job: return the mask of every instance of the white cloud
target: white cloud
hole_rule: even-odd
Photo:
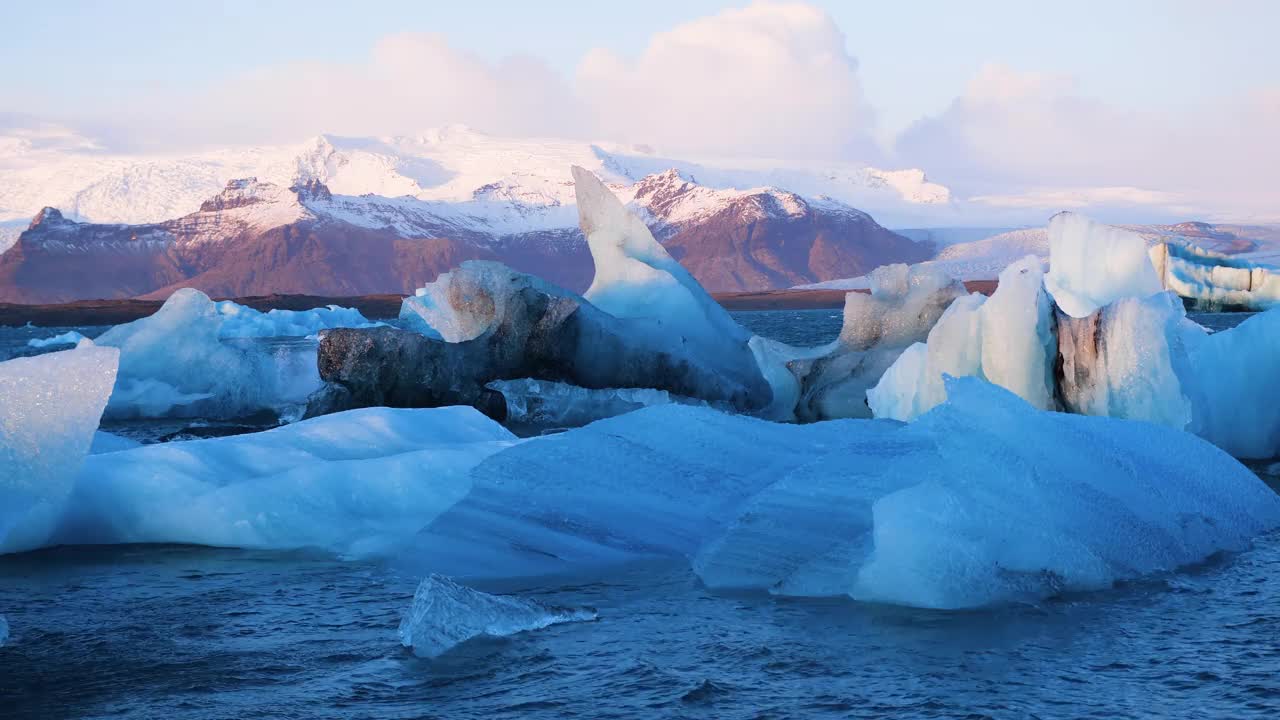
[[[159,140],[181,144],[213,139],[218,143],[294,141],[323,132],[352,135],[407,135],[432,127],[461,122],[495,134],[538,135],[573,135],[582,131],[581,112],[566,82],[540,60],[516,56],[492,63],[450,45],[443,35],[432,33],[404,33],[385,36],[373,47],[366,61],[356,63],[297,63],[260,68],[175,104],[170,98],[146,113],[159,127]]]
[[[863,95],[856,62],[846,51],[844,36],[828,14],[808,4],[759,2],[742,9],[729,9],[655,35],[638,58],[629,61],[605,49],[594,50],[583,59],[577,73],[577,89],[592,112],[598,133],[627,141],[651,143],[664,150],[704,154],[868,158],[874,149],[869,138],[874,116]]]
[[[943,113],[920,120],[900,136],[895,147],[899,161],[928,168],[932,177],[992,205],[1049,201],[1061,203],[1127,202],[1141,205],[1168,204],[1173,210],[1188,199],[1245,214],[1262,212],[1269,195],[1273,204],[1280,202],[1274,174],[1280,154],[1276,128],[1280,122],[1280,92],[1270,90],[1176,113],[1121,108],[1084,97],[1069,78],[1022,72],[998,65],[985,66]]]

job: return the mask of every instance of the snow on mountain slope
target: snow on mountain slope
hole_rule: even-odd
[[[459,205],[453,212],[431,211],[466,223],[479,218],[487,232],[542,227],[565,227],[573,225],[573,190],[568,168],[575,164],[593,171],[612,184],[627,187],[646,176],[672,168],[710,188],[742,190],[775,185],[809,197],[826,196],[873,212],[946,206],[951,196],[946,188],[928,181],[920,170],[885,171],[846,163],[779,169],[776,162],[761,160],[703,163],[655,156],[644,148],[551,139],[510,139],[488,136],[456,125],[407,138],[345,138],[323,135],[302,144],[228,149],[180,156],[131,156],[111,154],[90,146],[41,147],[0,137],[0,221],[29,218],[43,206],[57,207],[73,218],[97,222],[136,223],[158,222],[194,212],[204,200],[220,191],[230,179],[250,177],[285,188],[312,180],[324,183],[336,196],[380,196],[392,204],[402,198]]]

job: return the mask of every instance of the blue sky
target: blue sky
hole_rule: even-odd
[[[318,133],[392,136],[458,121],[497,134],[631,141],[687,157],[740,155],[811,161],[836,157],[889,167],[916,167],[966,193],[1015,204],[1029,193],[1056,198],[1090,188],[1133,202],[1179,202],[1182,197],[1214,195],[1227,205],[1263,209],[1280,207],[1275,168],[1280,166],[1280,53],[1274,46],[1280,3],[1269,0],[1083,0],[1055,3],[1007,0],[773,3],[650,0],[642,3],[530,2],[285,1],[173,3],[137,0],[108,3],[49,0],[37,3],[0,2],[0,26],[9,30],[0,50],[0,127],[47,122],[95,138],[112,150],[167,151],[229,144],[295,142]]]

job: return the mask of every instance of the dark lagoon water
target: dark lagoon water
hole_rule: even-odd
[[[1243,554],[1217,557],[1203,566],[1098,593],[977,612],[933,612],[861,604],[846,600],[804,600],[711,592],[702,587],[684,562],[667,561],[627,566],[609,574],[474,586],[483,591],[521,595],[555,605],[595,607],[597,621],[565,624],[506,638],[470,642],[435,660],[417,658],[400,645],[396,629],[422,576],[397,561],[346,561],[326,555],[167,546],[73,547],[0,557],[0,609],[12,635],[0,652],[0,718],[667,718],[1277,718],[1280,709],[1280,534],[1271,534]],[[823,343],[839,333],[839,311],[736,312],[748,328],[792,342]],[[1195,318],[1203,324],[1226,325],[1237,318]]]

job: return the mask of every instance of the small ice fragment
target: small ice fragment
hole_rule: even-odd
[[[412,649],[416,656],[430,658],[437,657],[464,642],[480,636],[503,637],[560,623],[596,620],[597,612],[589,608],[570,608],[550,606],[534,601],[515,597],[488,594],[459,585],[448,577],[432,574],[422,581],[415,593],[413,605],[401,622],[399,633],[403,645]]]

